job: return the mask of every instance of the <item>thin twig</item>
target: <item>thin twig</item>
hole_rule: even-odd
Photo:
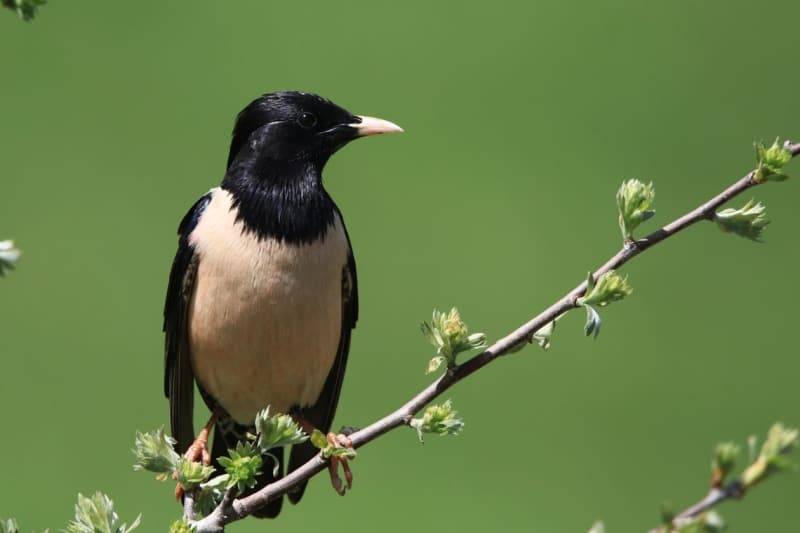
[[[470,359],[447,372],[398,409],[366,427],[350,435],[354,447],[358,449],[393,429],[408,424],[412,417],[433,400],[457,383],[520,345],[531,341],[533,334],[562,314],[576,307],[578,298],[583,295],[588,283],[585,280],[537,316]],[[612,257],[592,274],[595,279],[607,272],[618,268],[651,247],[699,221],[710,219],[717,208],[748,189],[759,184],[753,178],[755,172],[751,172],[708,201],[658,230],[639,240],[627,243]],[[277,481],[248,496],[234,500],[228,512],[219,512],[223,504],[207,517],[195,523],[197,533],[223,531],[226,524],[242,519],[325,469],[327,462],[319,454],[299,468]],[[795,157],[800,153],[800,143],[794,144],[787,141],[785,146]]]
[[[700,515],[708,511],[717,505],[729,499],[740,499],[745,493],[742,483],[737,479],[728,484],[723,487],[712,487],[706,496],[696,503],[687,508],[674,517],[670,525],[673,529],[678,528],[687,524]],[[664,526],[660,526],[655,528],[651,529],[649,533],[664,533]]]
[[[195,496],[194,491],[186,491],[183,497],[183,516],[187,521],[191,521],[195,519]]]

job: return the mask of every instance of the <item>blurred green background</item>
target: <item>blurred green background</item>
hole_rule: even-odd
[[[326,170],[327,186],[345,213],[358,260],[362,310],[336,424],[364,425],[399,405],[431,379],[423,374],[431,353],[417,327],[434,306],[458,305],[469,326],[497,339],[572,287],[620,245],[613,194],[623,178],[653,179],[658,190],[656,223],[664,223],[714,194],[753,166],[752,140],[799,136],[797,51],[800,7],[796,1],[383,3],[377,2],[119,2],[74,0],[46,5],[32,25],[0,11],[0,155],[0,237],[16,239],[24,254],[18,269],[0,283],[0,402],[2,413],[0,515],[17,515],[25,530],[60,527],[69,519],[77,492],[108,491],[124,519],[144,513],[143,531],[162,531],[179,512],[169,484],[131,470],[133,431],[167,424],[167,404],[162,394],[161,308],[178,222],[193,201],[222,178],[233,116],[261,92],[292,87],[317,92],[356,112],[384,117],[405,126],[405,135],[359,141],[337,155]],[[706,223],[652,250],[625,269],[636,290],[632,298],[608,309],[598,342],[582,337],[582,311],[562,321],[549,353],[531,348],[488,367],[453,390],[452,397],[468,423],[463,435],[452,439],[431,438],[421,447],[411,429],[394,432],[359,452],[353,493],[339,499],[322,476],[314,481],[301,507],[286,506],[277,523],[240,522],[231,531],[434,531],[581,532],[602,517],[611,531],[641,531],[657,523],[660,501],[686,505],[705,492],[710,451],[716,442],[764,432],[776,419],[798,425],[797,288],[798,180],[756,189],[774,221],[762,246],[725,234]],[[800,477],[786,474],[722,510],[736,531],[797,531]]]

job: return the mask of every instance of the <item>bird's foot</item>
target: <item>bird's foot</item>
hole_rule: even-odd
[[[349,457],[340,455],[334,455],[330,457],[329,470],[332,485],[335,491],[340,495],[345,495],[346,491],[352,489],[353,475],[349,465]],[[336,434],[330,431],[327,436],[328,444],[335,448],[346,448],[352,450],[353,448],[352,442],[349,437],[343,434]],[[339,475],[339,466],[340,464],[346,481],[346,489]]]
[[[191,462],[202,462],[203,465],[208,466],[211,464],[211,455],[208,448],[208,443],[210,432],[213,427],[216,420],[216,415],[212,415],[208,422],[200,432],[184,454],[184,458]],[[185,491],[179,482],[175,489],[175,496],[178,501],[182,501]]]

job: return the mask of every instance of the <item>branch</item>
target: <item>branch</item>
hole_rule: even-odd
[[[713,531],[721,531],[724,525],[718,515],[713,515],[709,511],[721,503],[730,499],[740,500],[755,486],[761,483],[776,473],[789,469],[794,465],[785,457],[797,447],[800,430],[783,427],[779,422],[770,428],[757,456],[752,458],[757,437],[753,436],[749,438],[751,463],[732,481],[725,484],[725,480],[733,469],[740,451],[739,446],[731,442],[720,444],[716,447],[712,461],[711,487],[708,493],[702,499],[675,515],[665,516],[661,526],[651,529],[649,533],[662,533],[699,530],[696,526],[705,526],[701,531],[713,530],[706,526],[711,521],[718,522]]]
[[[349,436],[354,447],[358,449],[393,429],[410,423],[414,415],[433,400],[459,382],[500,357],[514,351],[525,344],[533,342],[535,333],[552,322],[564,313],[579,306],[578,300],[587,291],[588,281],[583,281],[540,314],[462,364],[452,367],[443,375],[395,411]],[[714,220],[716,209],[743,192],[765,181],[757,169],[752,171],[703,204],[640,240],[627,240],[621,249],[592,274],[594,280],[598,280],[605,273],[617,269],[646,250],[700,221]],[[197,533],[223,531],[226,524],[242,519],[325,469],[328,461],[319,454],[299,468],[281,479],[250,495],[220,504],[214,512],[200,521],[194,523]],[[783,145],[793,157],[800,154],[800,143],[787,142]],[[721,497],[727,491],[722,489],[721,494],[711,494],[707,499],[713,505],[730,496]]]
[[[712,487],[706,496],[696,503],[682,511],[671,520],[670,528],[679,528],[685,525],[692,523],[696,518],[710,510],[717,505],[729,499],[740,499],[744,494],[744,488],[738,479],[721,488]],[[665,526],[660,526],[655,528],[651,529],[649,533],[663,533],[670,530],[665,530]]]

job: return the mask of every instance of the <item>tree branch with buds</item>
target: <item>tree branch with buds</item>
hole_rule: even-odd
[[[725,442],[717,445],[712,456],[709,492],[697,502],[676,514],[667,506],[662,507],[662,524],[648,533],[720,533],[725,530],[726,524],[714,507],[728,500],[740,500],[754,487],[777,473],[787,470],[793,465],[786,456],[796,449],[800,435],[798,429],[787,428],[777,422],[769,430],[760,450],[756,450],[758,438],[754,435],[748,439],[748,464],[739,475],[731,481],[727,481],[741,453],[741,447],[733,442]],[[605,533],[606,529],[603,521],[598,521],[590,528],[589,533]]]
[[[445,313],[435,311],[431,323],[423,323],[422,331],[436,349],[436,354],[428,366],[428,372],[434,372],[443,366],[447,369],[440,377],[393,412],[350,435],[353,447],[358,449],[391,430],[401,426],[410,426],[422,437],[423,433],[455,434],[464,426],[450,402],[427,407],[420,419],[414,416],[453,386],[498,358],[517,351],[534,342],[545,348],[549,346],[556,320],[568,311],[581,307],[587,310],[586,335],[597,336],[600,330],[600,309],[629,295],[632,290],[626,279],[615,271],[646,250],[700,221],[713,221],[725,231],[750,239],[759,239],[767,223],[764,207],[751,201],[742,208],[718,211],[724,204],[751,188],[768,182],[786,180],[784,168],[792,158],[800,153],[800,143],[776,143],[770,146],[756,144],[756,168],[709,200],[670,223],[640,239],[633,237],[636,228],[654,216],[655,187],[633,180],[624,182],[617,195],[619,223],[623,238],[622,248],[578,285],[538,315],[463,363],[457,363],[457,354],[486,346],[483,334],[470,334],[456,310]],[[319,454],[291,473],[255,493],[241,497],[233,497],[234,485],[229,484],[218,504],[205,517],[195,520],[199,509],[190,507],[184,515],[184,523],[199,533],[223,531],[227,524],[242,519],[325,469],[333,450],[322,449]],[[675,524],[694,518],[719,501],[735,496],[737,484],[714,487],[705,504],[690,508],[674,517]]]
[[[800,152],[800,144],[776,142],[772,145],[756,144],[756,168],[714,197],[670,223],[640,239],[634,237],[635,229],[654,216],[655,188],[636,180],[625,181],[617,194],[620,227],[623,239],[622,248],[581,283],[535,317],[460,365],[456,359],[460,353],[485,347],[485,335],[471,334],[455,308],[446,314],[435,310],[431,322],[422,324],[422,331],[437,351],[427,368],[428,373],[446,368],[440,377],[396,410],[349,436],[355,449],[360,448],[391,430],[401,426],[410,426],[422,438],[424,433],[457,434],[464,425],[449,400],[441,405],[428,405],[459,382],[498,358],[517,351],[534,342],[545,348],[549,347],[556,320],[569,311],[582,306],[587,312],[586,335],[598,336],[601,324],[600,309],[629,295],[632,290],[627,280],[616,273],[619,268],[646,250],[698,222],[713,221],[724,231],[755,240],[759,240],[767,221],[764,207],[751,201],[741,208],[717,211],[724,204],[751,188],[767,182],[785,180],[784,166]],[[219,481],[200,481],[189,490],[195,502],[199,501],[198,495],[211,494],[210,500],[219,502],[205,514],[195,505],[186,505],[181,527],[192,528],[199,533],[223,531],[227,524],[242,519],[325,469],[331,456],[344,451],[332,449],[320,439],[320,453],[299,468],[255,493],[234,498],[245,487],[225,462],[226,473],[216,478],[226,478],[225,491],[220,490]],[[733,496],[737,485],[714,487],[705,505]],[[676,524],[694,518],[707,508],[701,505],[692,507],[674,518]],[[272,446],[262,442],[263,433],[259,432],[256,445],[251,444],[244,455],[251,458]],[[298,439],[303,433],[286,420]],[[425,408],[423,416],[414,417]],[[240,450],[231,453],[241,455]]]
[[[756,453],[757,437],[751,436],[749,440],[749,464],[734,480],[727,481],[741,452],[740,446],[732,442],[721,443],[715,448],[711,464],[710,490],[702,499],[676,514],[667,509],[662,511],[662,525],[651,530],[650,533],[660,533],[721,532],[725,527],[723,520],[713,509],[722,502],[732,499],[738,500],[743,498],[749,490],[777,473],[788,469],[791,465],[786,456],[796,448],[800,434],[797,429],[787,428],[777,422],[770,429],[760,451]]]
[[[199,533],[222,532],[228,524],[244,518],[327,468],[331,458],[346,455],[353,459],[356,450],[398,427],[407,426],[415,431],[421,441],[425,434],[456,435],[462,430],[464,423],[449,400],[436,406],[430,403],[461,381],[502,356],[514,353],[534,343],[546,350],[550,345],[557,320],[567,312],[582,307],[587,315],[584,334],[597,338],[602,323],[600,311],[610,304],[624,299],[633,292],[628,280],[616,273],[625,264],[648,249],[699,222],[714,221],[724,232],[759,241],[768,222],[764,206],[751,200],[742,207],[719,210],[727,202],[758,185],[787,180],[784,168],[794,156],[800,155],[800,143],[776,142],[770,146],[756,144],[756,168],[706,202],[646,236],[638,239],[634,235],[638,227],[654,217],[655,188],[634,179],[623,182],[616,196],[623,242],[621,249],[566,294],[529,321],[487,347],[485,335],[470,332],[455,308],[446,313],[434,311],[431,322],[422,323],[422,332],[436,350],[427,367],[428,374],[443,369],[442,375],[398,408],[380,419],[349,435],[353,448],[342,448],[329,442],[320,434],[306,435],[291,417],[264,409],[254,420],[255,433],[218,461],[224,472],[216,475],[213,468],[189,461],[174,452],[174,441],[161,430],[149,433],[137,433],[134,452],[136,457],[135,468],[157,473],[160,480],[176,479],[186,491],[182,517],[169,528],[172,533]],[[798,431],[774,425],[757,456],[753,451],[750,463],[735,480],[725,482],[733,468],[739,448],[729,443],[717,447],[712,464],[711,490],[702,500],[677,514],[664,513],[663,525],[653,532],[713,531],[718,519],[710,510],[720,502],[743,496],[747,490],[788,466],[785,455],[797,444]],[[289,474],[252,494],[247,494],[262,470],[275,464],[267,452],[272,448],[296,444],[309,440],[321,450],[316,456]],[[78,503],[88,510],[92,505],[103,507],[108,521],[118,521],[107,497],[99,494],[93,500],[82,498]],[[99,530],[123,533],[138,526],[138,519],[132,526],[109,527]],[[476,349],[482,351],[459,364],[458,355]],[[604,531],[599,522],[592,528],[593,532]],[[71,530],[79,533],[95,531],[88,528]]]

